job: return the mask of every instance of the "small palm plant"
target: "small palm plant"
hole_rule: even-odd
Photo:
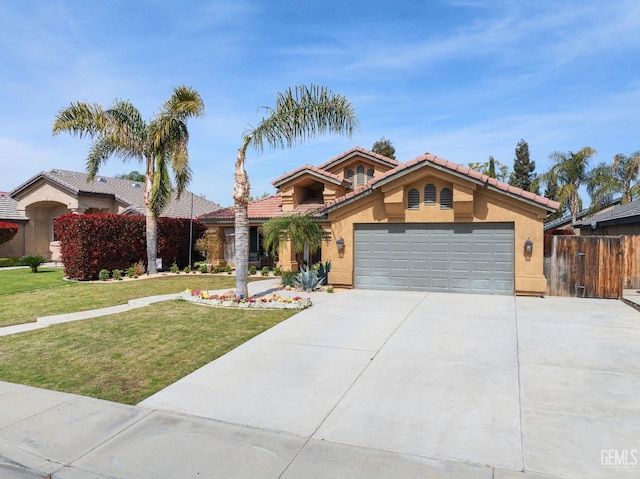
[[[30,267],[32,273],[38,273],[38,267],[45,263],[48,260],[44,256],[40,255],[28,255],[24,256],[20,259],[21,263]]]

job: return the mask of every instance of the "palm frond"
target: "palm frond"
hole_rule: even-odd
[[[96,104],[90,104],[83,102],[76,102],[58,112],[55,118],[52,129],[54,135],[64,132],[81,137],[85,136],[93,137],[97,134],[103,131],[106,126],[107,122],[104,111],[100,105]]]
[[[262,152],[266,145],[274,149],[288,147],[292,147],[318,135],[327,133],[344,134],[351,137],[355,131],[359,130],[359,123],[354,109],[347,99],[330,91],[325,87],[313,85],[309,86],[303,85],[288,89],[283,93],[278,93],[275,108],[263,107],[268,113],[254,129],[245,132],[245,140],[243,145],[245,149],[251,144],[258,152]]]
[[[163,114],[167,114],[172,117],[178,120],[184,121],[190,118],[203,116],[204,112],[204,103],[199,93],[191,87],[182,85],[174,88],[174,91],[170,99],[166,101],[163,107]]]

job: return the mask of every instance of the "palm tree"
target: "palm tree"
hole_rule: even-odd
[[[596,151],[590,147],[585,147],[577,152],[554,152],[549,157],[556,163],[552,166],[551,170],[556,176],[559,183],[559,190],[557,196],[557,200],[562,203],[567,203],[571,213],[573,222],[577,221],[577,217],[580,207],[579,189],[588,179],[590,174],[589,165],[591,158],[596,155]]]
[[[82,137],[86,135],[93,139],[86,162],[89,182],[95,178],[101,165],[114,155],[124,160],[133,159],[146,164],[144,197],[145,205],[147,253],[147,271],[152,274],[157,272],[156,264],[157,250],[157,219],[164,208],[170,202],[173,189],[169,169],[174,173],[177,197],[181,195],[191,178],[191,171],[189,167],[187,146],[189,137],[186,122],[189,118],[204,115],[204,104],[199,93],[188,86],[175,87],[171,98],[165,102],[161,111],[148,123],[143,120],[139,111],[129,101],[115,100],[111,108],[105,110],[99,104],[75,103],[57,113],[53,126],[53,134],[65,132]]]
[[[621,202],[623,204],[634,200],[640,193],[640,185],[638,185],[640,162],[640,151],[634,153],[630,156],[619,154],[615,155],[614,159],[611,165],[604,163],[599,164],[592,172],[588,183],[587,188],[592,200],[592,208],[594,212],[612,199],[616,195],[622,195]]]
[[[245,168],[246,151],[250,145],[260,154],[266,145],[274,149],[288,148],[324,133],[346,134],[350,137],[359,127],[354,109],[345,97],[335,94],[324,87],[313,85],[308,86],[302,85],[278,94],[274,108],[263,107],[267,113],[256,127],[245,131],[242,144],[238,151],[235,167],[235,183],[233,195],[235,211],[236,285],[236,297],[248,297],[247,278],[249,249],[248,236],[249,231],[247,207],[249,202],[250,184]]]
[[[262,228],[264,248],[276,254],[286,241],[291,241],[294,252],[298,258],[298,262],[309,261],[308,257],[300,257],[304,254],[315,251],[320,248],[324,233],[323,229],[309,214],[292,214],[275,217],[271,219],[264,224]]]

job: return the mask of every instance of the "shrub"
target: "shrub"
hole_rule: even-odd
[[[112,272],[112,278],[117,281],[123,280],[122,279],[122,271],[119,269],[114,269]]]
[[[326,292],[329,293],[334,293],[334,288],[332,286],[328,286],[330,287],[327,287]]]
[[[122,269],[146,258],[145,217],[113,214],[96,214],[78,215],[70,214],[55,218],[54,227],[61,244],[61,254],[67,276],[82,280],[96,279],[101,269]],[[174,262],[183,267],[189,263],[189,219],[163,218],[158,218],[158,258],[162,258],[166,265]],[[193,238],[198,238],[206,228],[201,222],[193,221]],[[138,275],[145,273],[138,271]]]
[[[19,230],[19,226],[17,224],[13,223],[4,222],[0,222],[0,244],[7,242],[14,238],[17,234]]]
[[[232,267],[230,265],[226,265],[225,268],[224,267],[226,273],[230,275],[232,272]]]
[[[217,273],[216,274],[221,272],[222,268],[220,265],[215,265],[212,269],[213,273]]]
[[[198,269],[200,273],[206,273],[208,272],[208,268],[206,264],[201,264]]]
[[[173,263],[169,269],[170,272],[174,274],[179,274],[179,269],[176,263]]]
[[[254,266],[250,266],[248,272],[251,275],[255,275],[257,272],[257,268]]]
[[[138,277],[144,275],[146,271],[146,267],[145,263],[141,260],[140,260],[133,265],[134,274],[134,277]]]
[[[109,279],[109,271],[105,269],[100,270],[100,271],[98,276],[100,281],[105,281]]]
[[[128,268],[126,272],[127,277],[132,278],[136,277],[135,270],[136,269],[132,266]]]
[[[281,275],[281,279],[283,286],[291,286],[291,287],[295,286],[295,281],[298,274],[297,272],[291,271],[284,271]]]
[[[42,264],[46,262],[46,258],[41,255],[29,255],[21,257],[20,260],[23,264],[30,267],[32,273],[38,273],[38,267],[42,265]]]
[[[11,257],[7,258],[0,258],[0,267],[6,267],[21,266],[25,266],[27,265],[22,262],[21,258]]]
[[[274,276],[276,276],[278,277],[282,275],[282,271],[280,267],[275,267],[273,271]]]
[[[189,274],[191,271],[191,266],[188,265],[184,267],[183,271],[185,274]]]
[[[266,266],[264,266],[261,270],[261,275],[264,276],[268,276],[269,274],[269,268]]]

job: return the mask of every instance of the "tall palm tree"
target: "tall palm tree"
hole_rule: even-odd
[[[301,257],[308,252],[314,252],[320,248],[324,234],[323,228],[309,214],[290,214],[276,217],[271,219],[264,224],[262,228],[264,248],[276,254],[286,241],[291,241],[294,252],[298,258],[298,262],[309,261],[309,257]]]
[[[156,273],[157,241],[157,219],[164,208],[170,202],[173,189],[169,171],[173,170],[177,197],[181,195],[191,179],[187,146],[189,137],[186,121],[190,118],[204,115],[204,104],[199,93],[189,86],[175,87],[171,97],[164,104],[161,111],[148,123],[143,120],[139,111],[129,101],[115,100],[111,108],[105,110],[100,105],[77,102],[57,113],[53,126],[53,134],[66,132],[79,137],[87,136],[93,139],[86,161],[88,181],[93,181],[101,166],[113,155],[124,160],[134,159],[146,165],[144,198],[145,204],[147,255],[147,269],[149,273]]]
[[[236,285],[236,296],[241,297],[248,297],[247,278],[249,249],[248,236],[249,231],[247,207],[249,202],[250,184],[245,168],[246,151],[250,145],[259,153],[264,151],[265,145],[275,149],[289,148],[324,133],[345,134],[350,137],[359,126],[355,111],[350,103],[345,97],[335,94],[324,87],[311,84],[310,86],[301,85],[277,94],[276,104],[274,108],[263,107],[267,113],[256,127],[245,131],[242,144],[238,151],[235,166],[235,183],[233,195],[235,210]]]
[[[602,163],[592,170],[587,188],[592,200],[592,207],[594,212],[608,202],[616,195],[622,195],[621,202],[623,204],[634,200],[640,193],[640,186],[638,183],[640,172],[640,151],[634,153],[630,156],[619,154],[615,155],[612,164]]]
[[[562,203],[568,203],[573,222],[577,221],[577,216],[580,206],[579,188],[588,181],[590,172],[589,165],[591,158],[596,155],[596,151],[590,147],[585,147],[577,152],[554,152],[549,157],[555,162],[551,169],[556,176],[559,182],[559,188],[557,200]]]

